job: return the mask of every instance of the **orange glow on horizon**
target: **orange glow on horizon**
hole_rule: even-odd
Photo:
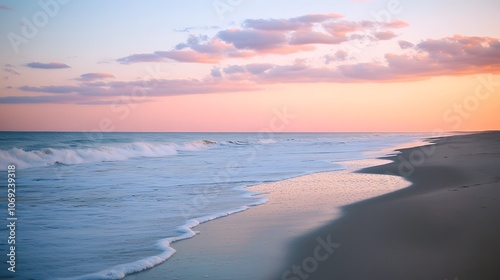
[[[496,130],[500,129],[500,96],[496,87],[486,88],[477,77],[446,77],[410,83],[316,84],[287,84],[268,86],[266,90],[240,93],[206,94],[163,97],[150,97],[156,101],[133,104],[123,104],[113,110],[109,105],[18,105],[6,104],[0,105],[0,116],[11,121],[2,123],[0,130],[33,130],[33,126],[48,131],[197,131],[201,132],[208,131],[223,132],[268,130],[273,126],[275,132],[296,132],[363,131],[396,132],[431,132],[436,130],[453,131],[467,131]],[[275,121],[282,114],[294,115],[286,123]],[[482,94],[479,99],[475,93],[480,86]],[[500,81],[500,76],[492,76],[493,81]],[[485,82],[488,76],[482,74],[482,78]]]

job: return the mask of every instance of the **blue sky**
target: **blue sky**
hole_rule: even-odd
[[[2,11],[1,18],[2,29],[1,52],[9,62],[23,57],[43,60],[65,55],[69,57],[95,52],[95,57],[104,59],[136,52],[145,52],[172,47],[185,38],[187,34],[174,31],[190,27],[204,27],[217,26],[224,28],[250,18],[288,18],[310,13],[333,12],[342,14],[351,19],[369,19],[382,10],[386,10],[388,1],[362,1],[358,2],[350,0],[328,1],[286,1],[240,0],[241,4],[234,6],[233,10],[225,13],[223,18],[219,17],[212,0],[164,1],[99,1],[95,0],[81,1],[74,0],[60,6],[60,10],[55,17],[51,18],[48,25],[40,29],[40,33],[27,44],[22,46],[20,54],[14,54],[5,34],[11,32],[20,33],[21,18],[26,17],[31,20],[33,15],[42,9],[35,1],[4,1],[0,4],[11,7],[14,11]],[[423,33],[427,37],[436,37],[449,36],[451,26],[457,33],[481,36],[498,36],[500,32],[497,17],[500,6],[500,1],[427,1],[400,0],[403,11],[394,17],[410,22],[419,22],[410,26],[414,38]],[[194,30],[194,32],[211,33],[204,30]]]

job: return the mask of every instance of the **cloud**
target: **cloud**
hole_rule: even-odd
[[[5,64],[4,72],[5,72],[12,75],[21,75],[20,73],[13,69],[16,68],[13,65],[9,64]]]
[[[414,46],[414,44],[410,42],[402,40],[401,40],[398,42],[401,49],[406,49],[413,48]]]
[[[287,19],[249,19],[245,20],[243,25],[245,28],[257,30],[276,31],[292,31],[301,29],[305,28],[309,28],[315,23],[321,23],[329,20],[333,20],[338,19],[344,17],[339,14],[332,13],[330,14],[310,14],[298,17]]]
[[[218,38],[239,50],[243,49],[246,50],[253,50],[257,51],[261,50],[270,49],[283,44],[287,42],[287,39],[284,33],[278,32],[273,32],[258,30],[250,30],[233,29],[221,31],[217,34]]]
[[[72,68],[66,64],[58,62],[43,63],[37,62],[33,62],[26,64],[26,66],[31,68],[38,69],[59,69]]]
[[[344,50],[338,50],[335,54],[331,55],[325,55],[325,63],[328,64],[331,62],[340,61],[344,61],[348,59],[348,52]]]
[[[273,54],[282,55],[315,50],[317,45],[336,45],[346,42],[367,38],[372,41],[388,40],[398,36],[391,30],[404,27],[408,25],[404,22],[396,20],[390,22],[358,21],[342,20],[342,15],[330,13],[332,14],[312,14],[286,19],[247,19],[239,27],[224,29],[211,37],[204,35],[189,35],[187,41],[176,45],[174,49],[163,51],[156,51],[152,53],[133,54],[117,59],[117,62],[125,64],[144,62],[174,61],[183,62],[208,63],[214,64],[230,58],[246,58]]]
[[[220,61],[224,56],[219,53],[207,53],[199,52],[191,50],[174,50],[170,51],[160,51],[156,52],[158,56],[159,60],[156,61],[162,61],[166,59],[169,59],[180,62],[195,63],[216,63]]]
[[[428,76],[435,75],[465,75],[479,73],[498,73],[500,70],[500,38],[454,35],[456,36],[437,39],[428,39],[416,44],[412,49],[417,53],[411,55],[407,54],[399,55],[387,54],[386,59],[388,63],[388,67],[412,74],[414,73]],[[412,70],[411,67],[416,67],[416,70]]]
[[[134,54],[121,58],[117,60],[119,63],[126,64],[142,62],[157,62],[164,61],[168,59],[181,62],[215,63],[217,63],[225,57],[249,57],[254,55],[252,53],[239,51],[237,48],[217,38],[208,38],[207,36],[197,35],[199,36],[189,35],[188,40],[184,43],[177,44],[174,50],[166,51],[157,51],[153,53],[145,54]]]
[[[210,75],[214,78],[222,78],[222,74],[219,68],[214,68],[211,70],[211,74]]]
[[[115,76],[110,73],[85,73],[87,74],[83,74],[76,80],[85,81],[91,81],[105,79],[111,78],[115,78]]]
[[[221,27],[219,26],[214,25],[212,26],[192,26],[181,29],[174,29],[174,32],[187,33],[188,33],[194,30],[203,30],[205,31],[210,30],[214,30],[221,29]]]
[[[69,103],[77,103],[80,99],[75,96],[9,96],[5,97],[0,97],[0,104],[35,104],[56,103],[60,104]]]
[[[396,42],[404,49],[397,53],[387,53],[382,60],[362,63],[353,63],[346,51],[340,50],[324,58],[337,63],[319,66],[309,65],[306,60],[298,60],[288,65],[280,65],[268,63],[255,63],[244,65],[220,65],[213,68],[204,79],[178,79],[172,80],[164,79],[129,81],[88,80],[78,85],[44,86],[40,87],[24,86],[17,89],[30,94],[25,96],[12,96],[0,97],[0,103],[64,103],[87,104],[111,104],[122,98],[139,95],[144,97],[148,101],[155,97],[191,94],[224,93],[255,91],[262,90],[267,85],[289,83],[349,83],[372,82],[398,82],[422,80],[439,76],[460,76],[486,73],[500,74],[500,38],[455,35],[451,37],[423,40],[416,44],[405,41]],[[94,77],[102,77],[101,73],[86,73]],[[34,93],[43,94],[39,96],[33,96]]]
[[[142,62],[155,62],[162,61],[163,59],[164,58],[155,53],[142,53],[140,54],[133,54],[116,60],[120,63],[125,64],[126,64]]]
[[[390,31],[386,31],[378,32],[374,33],[374,37],[380,40],[389,40],[394,38],[398,36],[394,33],[395,32],[388,30]]]
[[[208,77],[202,80],[193,79],[187,80],[169,80],[163,79],[123,82],[125,81],[101,82],[103,81],[83,83],[79,85],[69,86],[45,86],[37,87],[27,86],[19,87],[18,90],[29,93],[41,93],[45,95],[10,96],[0,97],[0,103],[16,104],[43,103],[62,103],[85,104],[114,104],[124,99],[130,99],[144,101],[148,101],[154,97],[158,97],[191,94],[225,93],[255,91],[263,89],[255,83],[248,81],[225,81],[215,78]],[[218,76],[214,70],[215,76]]]
[[[393,20],[389,22],[386,22],[382,23],[382,26],[385,26],[387,28],[392,28],[396,29],[405,27],[409,26],[409,24],[403,21],[399,20]]]
[[[250,65],[246,65],[246,70],[251,73],[255,75],[258,75],[267,71],[273,67],[273,65],[271,64],[248,64]]]
[[[10,7],[5,5],[0,5],[0,10],[3,10],[12,11],[14,10]]]
[[[307,64],[303,61],[298,61],[290,65],[266,65],[265,71],[256,72],[251,70],[249,65],[232,65],[224,68],[222,72],[227,79],[244,79],[258,83],[305,83],[324,82],[341,83],[364,82],[396,82],[421,80],[437,76],[459,76],[485,73],[500,74],[500,39],[485,37],[470,37],[459,35],[438,39],[427,39],[415,45],[408,42],[399,43],[406,47],[407,51],[401,54],[388,53],[384,56],[384,61],[352,64],[346,63],[331,67],[315,67]],[[327,62],[335,61],[342,62],[348,57],[347,53],[341,50],[332,55],[325,56]]]
[[[27,86],[23,86],[18,88],[20,89],[20,90],[28,92],[33,92],[54,93],[59,94],[76,92],[80,89],[79,88],[78,86],[49,86],[37,87]]]
[[[234,66],[229,66],[223,69],[224,73],[229,74],[243,73],[247,71],[245,67],[244,66],[236,65],[232,65]]]
[[[234,65],[227,68],[223,69],[224,77],[229,80],[240,80],[244,79],[249,81],[253,81],[259,84],[295,83],[305,83],[326,82],[330,82],[334,81],[339,82],[346,82],[346,80],[342,80],[340,73],[338,73],[332,68],[316,68],[311,66],[300,60],[290,65],[261,64],[259,68],[256,68],[254,64],[239,66],[240,68],[238,72],[231,71],[227,71],[228,69],[237,69]]]

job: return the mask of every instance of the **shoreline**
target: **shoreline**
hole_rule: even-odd
[[[342,207],[343,216],[293,241],[287,252],[288,258],[270,279],[390,279],[498,279],[500,275],[500,242],[497,237],[500,233],[500,162],[500,132],[485,132],[481,133],[432,138],[433,146],[424,146],[400,150],[401,154],[388,157],[392,162],[384,165],[366,168],[358,172],[366,174],[390,174],[402,176],[411,182],[411,186],[391,193]],[[318,246],[318,237],[331,237],[331,242],[341,244],[326,260],[318,261],[311,259],[313,250]]]
[[[78,228],[97,217],[103,222],[97,229],[81,236],[76,243],[70,238],[61,239],[61,245],[54,248],[53,254],[33,254],[26,258],[27,263],[34,263],[21,272],[23,277],[30,277],[39,271],[44,275],[40,278],[65,277],[72,279],[120,279],[126,275],[152,268],[169,258],[175,250],[168,243],[196,234],[190,229],[200,222],[200,212],[210,213],[208,220],[233,213],[233,209],[254,205],[258,198],[250,198],[250,191],[243,191],[244,186],[254,186],[266,182],[275,182],[308,174],[346,168],[335,162],[381,156],[386,153],[369,153],[383,148],[413,141],[419,136],[401,134],[325,134],[325,138],[314,133],[276,136],[275,143],[259,144],[258,134],[241,143],[245,145],[225,145],[238,138],[232,136],[210,135],[169,139],[167,143],[182,141],[186,145],[210,139],[217,140],[220,145],[187,153],[181,157],[152,159],[148,155],[145,159],[119,160],[94,164],[74,165],[69,162],[26,171],[24,179],[41,183],[33,183],[27,197],[46,205],[48,210],[74,208],[76,212],[60,216],[61,220],[67,220],[63,228]],[[103,180],[110,191],[102,193],[96,203],[92,190],[94,186],[85,180],[77,183],[77,188],[62,182],[46,183],[44,179],[54,179],[52,170],[59,179],[77,178],[84,174],[94,174],[113,180]],[[38,185],[47,185],[48,190],[57,189],[62,196],[56,198],[64,204],[46,203],[43,197],[37,197]],[[200,184],[200,188],[174,188],[176,177],[192,177],[190,171],[195,171],[193,182],[207,182],[208,188]],[[32,238],[27,238],[26,248],[37,248],[33,241],[39,240],[45,245],[51,234],[34,234]],[[112,136],[122,139],[124,143],[143,143],[141,139],[126,134]],[[309,228],[298,230],[298,236],[332,219],[330,212],[324,219]],[[79,135],[55,134],[60,138],[78,142]],[[43,217],[43,212],[32,210],[26,218]],[[79,248],[81,254],[73,256],[63,248],[74,248]],[[246,158],[246,153],[239,153],[244,151],[259,151],[254,158]],[[66,154],[78,151],[82,147],[75,145],[72,150],[58,149]],[[57,268],[56,255],[63,259],[67,265]],[[46,226],[47,232],[60,232],[57,226]],[[155,139],[142,135],[146,144],[155,143]],[[114,140],[102,143],[106,149],[113,145]],[[246,169],[245,162],[250,162],[248,170],[238,171],[240,165]],[[235,196],[226,196],[227,192],[219,192],[226,189],[232,191]],[[27,225],[37,224],[37,219],[28,219]],[[228,167],[228,163],[237,161],[236,167]],[[124,224],[119,217],[125,217],[129,222]],[[181,162],[183,168],[177,169],[176,164]],[[203,178],[216,173],[216,178]],[[19,143],[21,151],[27,143]],[[116,238],[105,239],[107,236],[120,236]],[[238,154],[243,156],[229,161]],[[220,179],[229,183],[219,184]],[[92,251],[103,253],[91,255]],[[48,219],[48,224],[57,221]],[[49,144],[55,148],[60,144]],[[140,204],[148,207],[136,208]],[[108,231],[101,235],[99,230]],[[98,257],[89,259],[86,255]],[[285,217],[284,223],[291,219]],[[39,231],[33,226],[33,232]],[[299,213],[293,208],[292,213]],[[222,176],[227,172],[229,177]],[[163,179],[170,180],[166,184]]]
[[[408,182],[399,177],[368,174],[360,174],[353,172],[365,167],[384,164],[387,160],[373,159],[360,160],[341,162],[347,169],[315,173],[291,178],[285,180],[248,187],[246,189],[258,193],[258,196],[269,198],[268,202],[248,209],[235,215],[231,215],[198,225],[193,230],[200,233],[192,238],[176,242],[171,245],[177,252],[168,260],[151,269],[128,275],[126,279],[263,279],[270,276],[286,257],[284,253],[290,241],[319,227],[338,217],[340,206],[376,196],[409,186]],[[352,189],[342,190],[346,186],[364,186],[357,191]],[[386,183],[386,187],[382,188],[377,183]],[[332,203],[331,196],[337,196]]]

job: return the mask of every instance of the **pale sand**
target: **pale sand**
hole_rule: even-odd
[[[395,162],[385,165],[366,169],[362,172],[387,174],[388,173],[405,175],[413,183],[410,187],[382,196],[343,207],[344,216],[295,240],[289,248],[286,261],[275,275],[264,280],[282,279],[283,272],[295,265],[300,265],[300,271],[283,279],[294,280],[304,279],[375,280],[496,280],[500,278],[500,132],[487,132],[476,134],[455,136],[438,139],[432,149],[421,147],[401,150],[402,154],[391,158]],[[331,236],[332,241],[342,244],[330,257],[311,269],[311,264],[306,262],[318,244],[317,236]],[[304,265],[309,265],[308,272]]]
[[[313,174],[274,183],[263,184],[249,188],[257,192],[266,192],[265,196],[269,198],[269,202],[263,205],[252,207],[246,211],[203,224],[194,228],[201,233],[191,239],[178,242],[171,245],[178,251],[173,257],[157,267],[127,277],[126,279],[231,279],[246,280],[265,279],[276,273],[286,259],[290,243],[297,238],[331,221],[340,215],[339,207],[368,198],[391,192],[409,186],[408,182],[397,176],[351,173],[352,171],[366,167],[387,163],[387,160],[362,160],[343,163],[347,170]]]

